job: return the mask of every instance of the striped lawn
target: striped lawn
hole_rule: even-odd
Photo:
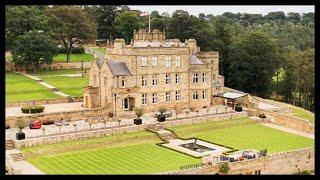
[[[188,138],[193,137],[197,137],[208,141],[225,145],[239,149],[256,149],[258,150],[267,149],[269,153],[273,153],[285,151],[314,145],[314,140],[304,137],[285,132],[275,129],[263,126],[253,120],[246,118],[241,118],[239,119],[230,120],[224,121],[213,121],[199,124],[195,125],[187,125],[174,127],[170,128],[172,130],[180,137]]]
[[[44,172],[50,174],[147,174],[178,170],[180,166],[191,164],[200,163],[201,159],[188,156],[156,145],[156,143],[161,141],[157,136],[152,133],[144,131],[145,132],[140,132],[114,136],[90,139],[88,140],[67,142],[50,145],[42,145],[37,147],[23,148],[22,150],[25,154],[28,161]]]

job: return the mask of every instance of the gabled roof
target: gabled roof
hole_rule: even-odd
[[[125,62],[117,62],[110,60],[108,61],[107,62],[108,66],[111,71],[113,75],[120,76],[128,76],[132,75],[130,71],[126,65]]]
[[[194,55],[192,55],[189,57],[189,61],[191,65],[203,65],[204,64],[203,61]]]

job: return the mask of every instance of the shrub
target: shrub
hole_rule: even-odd
[[[30,114],[36,113],[40,113],[44,111],[44,106],[23,106],[25,107],[21,107],[21,111],[24,113],[32,113]]]
[[[17,119],[16,123],[16,127],[19,128],[20,132],[21,132],[23,128],[25,128],[27,124],[25,119],[24,118],[21,118]]]
[[[226,174],[228,173],[229,169],[228,163],[226,162],[224,162],[220,164],[219,167],[219,172]]]
[[[135,107],[134,110],[135,114],[138,116],[138,120],[144,113],[144,109],[140,107]]]
[[[164,107],[160,107],[159,110],[160,113],[162,114],[166,112],[168,110]]]
[[[71,53],[74,54],[81,54],[85,53],[85,51],[84,47],[75,47],[73,48]],[[65,48],[58,48],[58,53],[62,54],[66,54],[67,53],[67,49]]]

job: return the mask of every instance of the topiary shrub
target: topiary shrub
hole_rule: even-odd
[[[159,111],[161,114],[161,115],[167,111],[168,110],[164,107],[160,107],[159,110]]]
[[[224,173],[222,174],[227,174],[229,170],[229,167],[227,162],[224,162],[220,164],[219,167],[219,172]]]
[[[24,113],[29,113],[27,114],[32,113],[30,114],[36,113],[40,113],[44,111],[44,106],[23,106],[25,107],[21,107],[21,111]]]
[[[135,106],[134,111],[137,116],[139,120],[140,118],[144,113],[144,109],[140,107],[136,107]]]

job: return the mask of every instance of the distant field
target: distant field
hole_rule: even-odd
[[[85,53],[83,54],[71,54],[70,61],[71,62],[81,62],[82,60],[85,61],[93,61],[94,57],[90,54],[85,54]],[[58,55],[54,57],[54,62],[66,62],[66,54],[58,54]]]
[[[35,74],[34,75],[38,76],[45,81],[52,85],[56,87],[61,91],[72,96],[79,97],[79,96],[83,96],[83,87],[87,85],[88,85],[89,81],[88,74],[85,74],[84,78],[80,77],[75,77],[59,76],[57,75],[72,74],[76,74],[80,72],[81,71],[73,69],[71,70],[58,70],[44,71],[40,71]]]
[[[314,124],[315,118],[315,117],[314,113],[313,113],[302,108],[293,106],[292,109],[292,114],[293,116],[308,120],[312,123]]]
[[[43,145],[21,149],[27,158],[27,160],[42,171],[48,174],[148,174],[155,173],[178,170],[180,166],[198,163],[202,162],[200,158],[194,158],[156,145],[156,143],[161,142],[157,135],[145,131],[140,132],[83,140],[70,141],[57,144]]]
[[[242,118],[238,119],[223,121],[209,122],[193,125],[187,125],[168,128],[175,132],[179,137],[188,138],[195,137],[209,141],[215,143],[226,145],[234,148],[243,149],[256,149],[258,150],[267,149],[269,153],[273,153],[310,146],[314,145],[314,140],[305,137],[299,136],[264,126],[248,118]]]
[[[10,72],[6,72],[5,83],[6,95],[6,103],[11,102],[22,101],[31,100],[48,99],[57,98],[61,96],[59,96],[53,93],[48,89],[42,86],[35,81],[24,76],[19,74]]]

